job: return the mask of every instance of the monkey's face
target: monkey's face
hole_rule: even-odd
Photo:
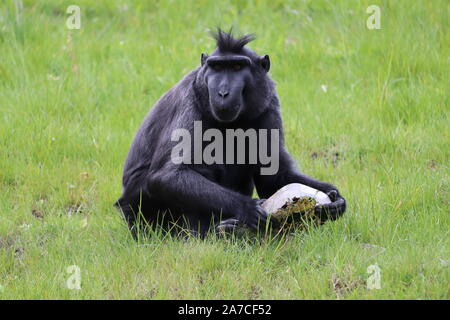
[[[227,56],[212,56],[207,58],[205,68],[205,82],[208,88],[210,108],[213,115],[216,120],[226,123],[236,120],[245,108],[245,99],[246,89],[250,85],[252,78],[252,73],[250,69],[251,60],[246,56],[229,55]]]

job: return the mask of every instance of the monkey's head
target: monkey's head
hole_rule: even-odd
[[[267,96],[268,87],[266,74],[269,70],[270,66],[270,61],[267,55],[261,57],[249,49],[244,46],[255,38],[253,35],[246,35],[237,39],[232,36],[231,31],[227,33],[219,29],[213,35],[217,42],[217,49],[210,55],[202,54],[201,59],[203,81],[207,88],[209,99],[209,104],[210,110],[213,116],[217,121],[227,123],[232,122],[239,118],[243,113],[247,113],[256,112],[251,108],[262,109],[257,104]]]

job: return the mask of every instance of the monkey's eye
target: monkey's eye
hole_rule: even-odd
[[[215,65],[213,65],[212,68],[216,71],[222,71],[223,69],[223,67],[221,65],[217,64]]]
[[[238,71],[242,69],[240,68],[242,68],[240,64],[237,64],[233,65],[233,70]]]

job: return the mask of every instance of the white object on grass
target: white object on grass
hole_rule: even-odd
[[[264,202],[261,206],[269,213],[274,213],[290,200],[291,202],[293,198],[310,197],[315,199],[317,203],[316,205],[322,205],[331,203],[330,198],[324,193],[318,190],[302,184],[298,183],[293,183],[285,186],[280,189]]]

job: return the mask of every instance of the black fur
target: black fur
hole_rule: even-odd
[[[212,35],[216,42],[217,47],[220,51],[224,52],[239,53],[243,48],[247,44],[255,39],[255,36],[252,34],[248,34],[243,36],[239,38],[234,38],[231,31],[227,33],[218,28],[217,32],[213,32]]]
[[[274,84],[267,73],[270,67],[269,56],[261,57],[244,46],[255,37],[248,35],[238,39],[220,30],[215,34],[218,48],[209,56],[202,54],[202,65],[191,72],[165,94],[159,100],[145,119],[134,140],[124,166],[122,195],[116,204],[122,211],[134,236],[136,236],[136,222],[139,213],[154,228],[157,224],[167,230],[175,225],[187,228],[196,234],[204,235],[222,219],[235,219],[254,229],[265,225],[267,214],[256,199],[251,198],[255,186],[260,198],[267,198],[286,184],[297,182],[308,185],[329,194],[334,202],[316,210],[325,219],[337,219],[345,210],[345,201],[333,185],[316,180],[300,173],[284,146],[282,122],[279,109],[279,103]],[[202,120],[203,129],[216,128],[224,132],[228,128],[280,129],[280,161],[278,174],[269,176],[260,175],[260,165],[198,164],[174,164],[170,157],[172,148],[176,143],[170,140],[173,129],[184,128],[192,132],[195,120]],[[243,66],[237,72],[225,71],[237,58]],[[216,63],[221,64],[219,71],[212,69]]]

